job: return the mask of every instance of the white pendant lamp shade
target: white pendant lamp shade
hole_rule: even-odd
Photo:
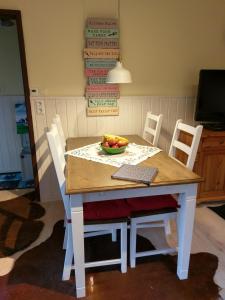
[[[121,62],[119,60],[116,64],[116,66],[108,72],[107,78],[106,81],[108,83],[114,84],[119,83],[131,83],[132,81],[131,75],[129,71],[124,68],[123,67]]]

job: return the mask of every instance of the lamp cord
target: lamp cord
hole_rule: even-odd
[[[121,35],[120,24],[120,0],[118,0],[117,4],[118,16],[118,22],[119,36],[119,50],[120,48],[119,53],[119,57],[118,61],[121,62],[122,57],[121,52],[121,41],[120,43],[121,39]]]

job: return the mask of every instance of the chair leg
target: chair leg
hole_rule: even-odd
[[[165,236],[166,235],[170,235],[171,233],[171,229],[170,220],[168,219],[163,221],[164,223]]]
[[[63,225],[65,226],[64,238],[63,243],[63,249],[66,249],[67,247],[68,233],[68,224]]]
[[[64,262],[63,274],[62,279],[63,281],[68,280],[69,280],[71,272],[73,259],[73,252],[72,235],[72,229],[70,225],[67,225],[67,233],[66,250]]]
[[[178,214],[176,220],[175,218],[176,224],[176,233],[177,241],[177,245],[176,249],[177,247],[177,251],[178,253],[180,239],[179,236],[179,229],[178,231],[179,227],[179,225]]]
[[[127,271],[127,225],[128,224],[124,223],[122,224],[121,225],[121,245],[120,243],[121,251],[121,271],[122,273],[126,273]]]
[[[130,267],[133,268],[136,266],[136,248],[137,232],[137,226],[135,221],[131,219],[130,232]]]
[[[115,242],[117,241],[117,231],[118,230],[114,229],[112,231],[112,241]]]

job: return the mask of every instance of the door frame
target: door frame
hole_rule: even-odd
[[[24,93],[26,110],[27,110],[28,129],[30,142],[31,155],[32,159],[32,163],[34,179],[35,191],[36,195],[35,199],[40,201],[40,194],[39,183],[37,163],[34,134],[33,127],[30,98],[30,93],[28,77],[26,59],[24,40],[23,30],[22,26],[22,22],[21,11],[17,10],[0,9],[0,16],[4,16],[9,17],[15,20],[16,22],[17,27],[18,39],[20,55],[21,66],[23,82]]]

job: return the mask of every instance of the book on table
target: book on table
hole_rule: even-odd
[[[112,173],[111,178],[138,182],[144,183],[150,185],[156,176],[158,172],[158,168],[154,167],[147,167],[143,166],[133,165],[123,164],[113,175]]]

